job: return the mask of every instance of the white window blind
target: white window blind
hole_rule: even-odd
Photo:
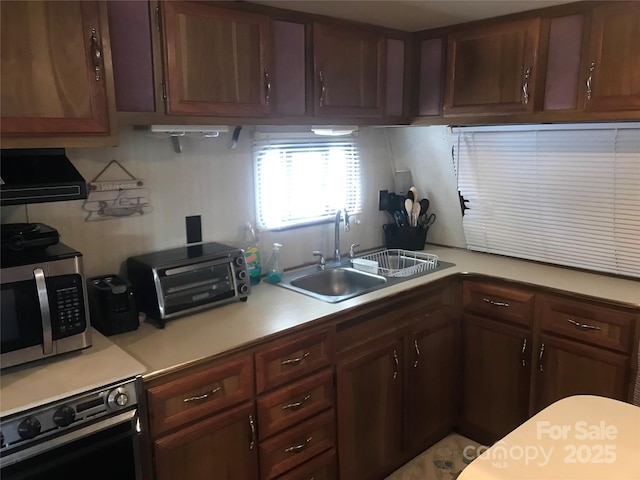
[[[258,228],[272,230],[317,223],[333,219],[337,210],[346,208],[350,214],[362,212],[362,193],[360,160],[356,141],[351,137],[347,139],[328,139],[306,138],[282,139],[277,138],[257,139],[254,143],[254,170],[256,201],[256,221]]]
[[[633,124],[466,128],[454,129],[454,151],[458,166],[458,182],[460,192],[468,202],[463,222],[468,249],[635,277],[640,277],[640,124]]]

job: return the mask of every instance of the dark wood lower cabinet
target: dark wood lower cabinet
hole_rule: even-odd
[[[157,480],[174,480],[178,479],[199,480],[221,479],[232,480],[258,480],[258,445],[255,433],[255,410],[252,403],[247,403],[215,416],[210,417],[154,441],[154,451]]]
[[[536,372],[534,414],[556,401],[569,396],[581,394],[597,395],[625,401],[625,396],[629,373],[629,357],[592,346],[543,334],[540,338],[541,343]]]
[[[392,338],[375,346],[349,355],[337,363],[337,405],[339,473],[341,479],[354,479],[363,480],[380,478],[382,472],[387,472],[395,466],[402,455],[402,373],[400,361],[403,345],[402,339]]]
[[[457,323],[443,310],[430,315],[429,324],[422,323],[416,327],[415,331],[407,337],[407,349],[405,365],[406,392],[405,405],[405,451],[417,454],[428,448],[454,430],[456,422],[458,391],[457,385],[459,381],[458,369],[459,347]]]
[[[462,433],[477,441],[488,443],[498,440],[524,422],[528,417],[529,388],[531,372],[530,357],[531,333],[529,329],[517,327],[483,318],[465,314],[463,321],[463,393],[460,426]]]

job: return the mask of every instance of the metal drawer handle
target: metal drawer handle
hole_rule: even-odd
[[[296,410],[298,409],[311,398],[311,395],[306,395],[301,401],[297,402],[290,403],[282,407],[282,410],[286,410],[291,409]]]
[[[398,374],[399,362],[397,352],[394,348],[393,354],[394,360],[394,369],[393,378],[394,380],[397,379]]]
[[[97,37],[97,33],[95,28],[92,28],[90,42],[91,40],[91,56],[93,61],[95,76],[95,81],[100,81],[101,75],[102,50]]]
[[[527,105],[529,101],[529,81],[531,74],[531,69],[529,66],[525,71],[523,87],[522,86],[523,96],[523,102],[526,106]]]
[[[220,386],[209,392],[201,395],[198,395],[184,399],[182,403],[187,403],[189,402],[202,400],[206,399],[215,394],[223,389],[223,388],[224,387]]]
[[[295,446],[286,447],[285,452],[290,453],[297,453],[306,448],[312,440],[312,436],[309,436],[303,443]]]
[[[271,83],[270,76],[267,70],[265,68],[264,72],[265,86],[265,104],[268,105],[270,104],[271,87]]]
[[[587,88],[586,92],[587,100],[591,100],[592,96],[592,85],[593,73],[595,69],[595,62],[591,62],[589,69],[589,75],[586,81],[586,88]]]
[[[527,338],[523,339],[523,343],[521,353],[522,366],[526,368],[526,364],[525,355],[527,343]]]
[[[584,324],[576,321],[569,318],[567,321],[572,324],[576,326],[576,328],[583,330],[591,330],[598,331],[602,329],[600,327],[587,324]]]
[[[505,302],[498,302],[491,300],[487,298],[483,298],[483,300],[485,303],[489,303],[491,305],[499,307],[509,307],[509,304]]]
[[[291,365],[296,366],[306,358],[310,355],[310,352],[305,352],[302,356],[292,359],[288,359],[281,362],[281,365]]]
[[[255,447],[256,441],[256,429],[254,420],[252,414],[249,414],[249,422],[251,434],[250,444],[249,449],[251,450]]]
[[[543,363],[542,363],[545,345],[542,342],[539,354],[539,368],[540,372],[543,372]]]
[[[416,368],[417,368],[419,363],[419,359],[421,355],[417,339],[414,339],[414,346],[416,354],[416,359],[414,362],[413,367]]]

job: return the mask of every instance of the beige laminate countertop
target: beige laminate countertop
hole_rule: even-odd
[[[636,480],[640,479],[640,407],[607,398],[587,395],[579,395],[561,399],[538,413],[481,454],[459,475],[459,480],[540,480]]]
[[[145,372],[146,368],[97,331],[92,330],[92,346],[86,349],[61,355],[44,360],[30,363],[3,371],[0,377],[0,418],[35,407],[66,398],[137,376]]]
[[[147,376],[237,348],[365,303],[396,294],[402,291],[460,273],[477,273],[551,288],[640,307],[640,282],[622,279],[492,255],[445,247],[429,247],[427,251],[438,255],[441,260],[454,263],[455,267],[442,270],[335,304],[331,304],[264,282],[254,288],[247,302],[239,302],[167,322],[165,329],[160,330],[150,324],[143,323],[138,330],[110,337],[112,341],[145,366]]]

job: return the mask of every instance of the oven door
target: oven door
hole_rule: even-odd
[[[138,417],[133,410],[126,420],[104,428],[99,427],[109,422],[106,420],[90,428],[99,429],[86,436],[66,442],[63,436],[58,438],[60,444],[49,448],[47,440],[38,446],[41,452],[0,469],[1,480],[49,480],[54,479],[77,480],[141,480],[139,457],[139,438]]]

